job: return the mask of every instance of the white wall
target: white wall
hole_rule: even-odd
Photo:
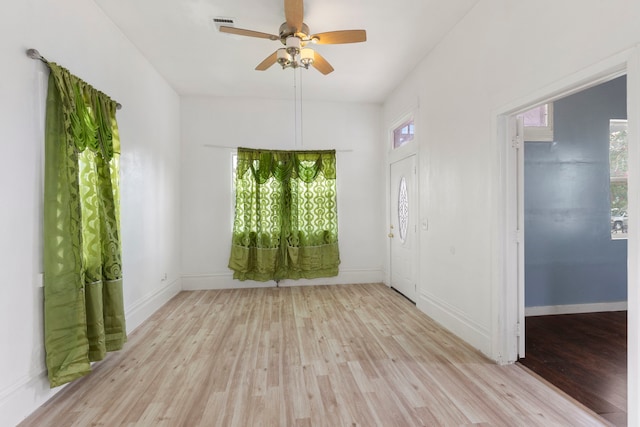
[[[338,277],[308,281],[281,281],[280,286],[305,283],[357,283],[382,281],[384,246],[384,165],[380,142],[380,105],[362,104],[303,102],[303,142],[295,143],[294,101],[237,98],[187,97],[182,99],[182,261],[183,285],[185,289],[204,289],[246,286],[274,286],[274,282],[265,283],[232,281],[232,271],[227,268],[230,247],[232,219],[231,180],[231,163],[232,148],[214,148],[205,145],[275,149],[337,149],[337,179],[340,253],[341,257],[340,273]]]
[[[60,64],[123,104],[124,108],[117,113],[122,144],[121,167],[121,203],[125,308],[130,331],[179,289],[179,137],[180,101],[175,93],[93,2],[81,0],[54,2],[43,0],[3,2],[0,8],[0,56],[2,60],[0,86],[0,143],[4,159],[0,174],[0,268],[2,275],[0,292],[0,426],[14,425],[53,395],[46,380],[42,331],[42,289],[36,285],[42,269],[42,228],[43,124],[47,74],[44,64],[25,57],[26,48],[36,48],[47,58]]]
[[[420,100],[420,139],[421,215],[429,219],[429,230],[420,232],[421,253],[418,307],[492,358],[499,360],[502,356],[496,352],[497,326],[502,319],[495,293],[499,286],[502,262],[498,249],[502,226],[495,219],[505,215],[497,184],[504,183],[499,166],[501,143],[494,132],[495,112],[539,92],[640,42],[640,3],[627,0],[599,1],[591,0],[516,2],[509,0],[481,0],[475,8],[463,19],[399,86],[384,104],[383,122],[386,127],[402,111],[405,97],[417,95]],[[630,333],[638,331],[630,325]]]

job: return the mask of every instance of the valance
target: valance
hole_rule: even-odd
[[[249,168],[258,183],[263,183],[272,176],[280,182],[291,179],[299,179],[308,183],[314,181],[320,172],[327,179],[336,179],[335,150],[309,151],[294,151],[262,150],[243,148],[238,148],[238,153],[237,175],[243,175]]]

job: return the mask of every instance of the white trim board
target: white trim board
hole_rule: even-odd
[[[525,307],[525,317],[534,316],[554,315],[563,314],[575,314],[601,312],[618,311],[627,311],[627,301],[621,301],[619,302],[593,303],[587,304],[575,304],[565,305],[545,306]]]
[[[51,389],[48,382],[46,368],[39,372],[32,372],[7,388],[0,390],[0,426],[15,425],[22,421],[34,411],[67,386],[68,384]],[[156,311],[166,303],[181,290],[180,280],[174,280],[166,286],[142,298],[125,310],[125,317],[127,325],[127,334],[129,334]]]
[[[210,290],[244,288],[271,287],[277,286],[274,281],[263,282],[251,281],[252,280],[243,281],[233,280],[233,272],[224,272],[222,273],[188,274],[182,274],[182,289],[186,291],[199,290]],[[380,269],[354,269],[350,270],[340,270],[339,275],[334,277],[321,278],[317,279],[283,280],[279,283],[279,287],[322,285],[352,284],[373,283],[382,283],[384,280],[384,272]]]
[[[490,345],[490,333],[489,329],[470,318],[463,312],[445,301],[425,292],[421,292],[417,300],[417,307],[424,313],[445,328],[465,341],[485,355],[489,356],[491,350]]]
[[[181,279],[175,279],[164,287],[146,295],[142,298],[125,309],[125,316],[127,328],[127,334],[131,333],[141,324],[182,290]]]

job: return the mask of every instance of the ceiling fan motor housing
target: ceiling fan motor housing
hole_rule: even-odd
[[[296,29],[288,26],[286,22],[285,22],[280,26],[279,31],[280,40],[285,46],[287,43],[287,38],[291,36],[295,35],[300,38],[304,43],[308,39],[310,32],[307,24],[303,23],[301,25],[300,31],[296,33]]]

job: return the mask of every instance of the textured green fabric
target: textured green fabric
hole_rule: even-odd
[[[49,63],[50,71],[45,134],[44,253],[44,313],[46,362],[51,388],[73,380],[90,372],[90,362],[102,359],[108,351],[121,349],[126,339],[122,289],[121,252],[119,229],[119,198],[118,181],[119,137],[115,117],[116,103],[54,63]]]
[[[335,151],[280,151],[239,148],[236,171],[236,200],[231,252],[229,266],[234,272],[234,279],[264,281],[273,280],[328,277],[338,275],[339,257],[336,193],[336,168]]]

